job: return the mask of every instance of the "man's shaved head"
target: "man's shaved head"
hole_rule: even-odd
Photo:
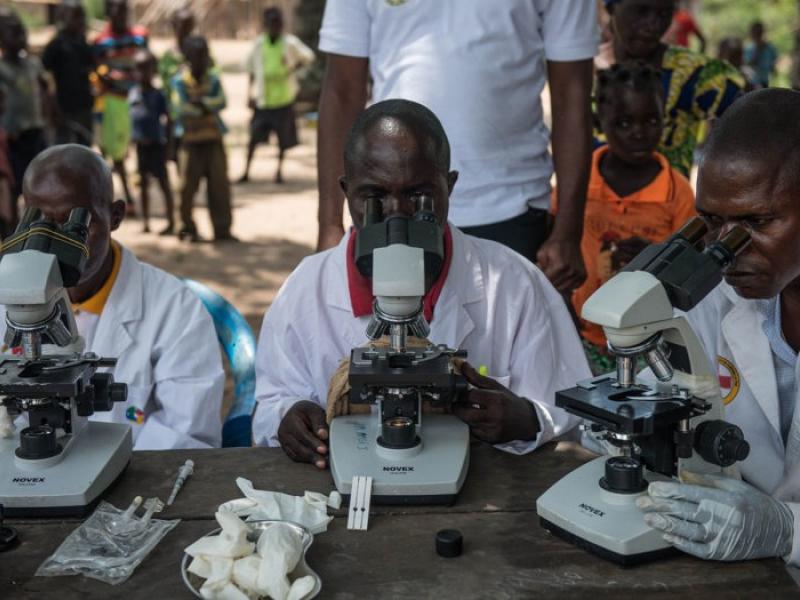
[[[66,144],[54,146],[42,152],[30,163],[23,180],[23,195],[27,196],[32,191],[50,182],[63,186],[73,187],[76,194],[84,194],[100,209],[110,210],[113,199],[113,189],[112,170],[99,154],[84,146],[76,144]]]
[[[344,154],[346,172],[348,172],[358,159],[361,151],[364,137],[375,128],[389,122],[393,121],[412,133],[429,148],[432,157],[441,171],[446,174],[450,168],[450,146],[442,124],[433,112],[421,104],[409,100],[391,99],[374,104],[361,113],[356,119],[347,137]]]
[[[125,214],[125,202],[114,199],[114,193],[111,169],[99,154],[82,145],[69,144],[54,146],[40,153],[29,165],[23,180],[23,191],[26,207],[38,208],[45,218],[59,224],[64,223],[75,208],[88,208],[91,215],[87,245],[91,254],[80,283],[69,291],[72,301],[83,301],[97,291],[107,279],[113,265],[113,258],[111,250],[111,232],[118,228]]]
[[[391,215],[413,215],[419,200],[424,195],[432,200],[434,213],[441,224],[446,224],[450,195],[459,174],[450,170],[450,148],[445,132],[438,118],[428,109],[420,104],[405,100],[387,100],[371,106],[357,118],[348,135],[344,151],[345,173],[339,182],[347,198],[355,228],[361,228],[366,203],[376,200],[380,201],[384,217]]]
[[[724,164],[734,173],[741,164],[759,165],[764,179],[771,181],[775,192],[788,191],[800,201],[800,92],[784,89],[772,88],[750,93],[735,102],[712,129],[701,157],[700,168],[712,161],[718,166]]]

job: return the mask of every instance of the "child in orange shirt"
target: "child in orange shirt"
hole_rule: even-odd
[[[608,143],[594,152],[584,220],[584,229],[581,246],[588,276],[584,284],[573,293],[573,305],[578,316],[587,299],[649,243],[662,241],[695,214],[693,190],[686,178],[670,166],[666,158],[657,152],[663,129],[664,91],[660,72],[642,61],[620,64],[598,73],[596,89],[598,118]],[[613,370],[613,362],[607,354],[605,337],[600,327],[581,320],[581,331],[593,371],[597,373]]]

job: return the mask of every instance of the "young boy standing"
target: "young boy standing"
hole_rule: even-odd
[[[644,62],[621,63],[598,73],[597,90],[597,107],[600,124],[609,143],[594,152],[588,190],[581,247],[588,275],[584,284],[573,293],[573,304],[578,316],[587,299],[601,286],[649,243],[662,241],[694,214],[694,195],[688,180],[671,166],[664,155],[656,152],[663,130],[664,93],[659,71]],[[605,351],[605,338],[599,326],[581,320],[581,331],[593,370],[600,372],[611,370],[612,364]]]
[[[258,143],[267,142],[272,132],[276,133],[279,149],[277,168],[274,183],[283,183],[282,166],[285,151],[297,145],[298,141],[294,110],[294,103],[298,90],[295,74],[297,70],[310,64],[315,58],[314,52],[293,35],[283,33],[283,15],[279,8],[272,7],[265,10],[262,17],[264,33],[256,39],[247,61],[247,69],[249,73],[249,92],[256,85],[256,97],[250,99],[249,104],[253,110],[245,171],[238,183],[248,182],[250,167]]]
[[[130,129],[131,123],[127,98],[130,90],[136,82],[136,72],[133,57],[141,49],[146,49],[148,45],[148,30],[140,26],[130,26],[128,21],[129,11],[128,0],[104,0],[109,22],[92,44],[97,65],[96,78],[99,87],[97,107],[102,116],[100,126],[99,144],[102,154],[113,162],[114,168],[121,180],[128,208],[133,213],[133,202],[129,189],[124,161],[127,154],[131,133]]]
[[[164,196],[168,225],[160,234],[167,235],[174,233],[174,203],[166,166],[167,156],[167,130],[169,126],[169,114],[166,100],[161,91],[153,87],[152,81],[155,74],[157,62],[155,56],[150,51],[142,50],[134,58],[136,66],[138,82],[131,90],[128,97],[132,126],[132,139],[136,145],[141,192],[143,231],[149,233],[149,180],[151,176],[157,180]]]
[[[167,100],[171,118],[175,119],[175,112],[171,104],[173,95],[172,81],[186,61],[182,49],[183,43],[193,32],[196,24],[194,14],[189,7],[183,7],[174,12],[171,19],[171,23],[175,39],[175,46],[166,50],[161,56],[158,62],[158,72],[164,94]],[[174,131],[170,131],[170,142],[168,146],[168,160],[178,163],[178,151],[181,140],[175,136]]]
[[[202,179],[206,178],[209,209],[214,230],[214,237],[216,241],[235,240],[230,231],[232,219],[230,188],[227,169],[227,159],[222,137],[227,130],[219,115],[226,104],[225,95],[218,76],[210,68],[210,58],[208,46],[204,37],[192,36],[184,40],[183,49],[188,64],[173,79],[173,105],[177,118],[175,129],[176,136],[182,139],[180,160],[182,177],[181,201],[180,208],[182,227],[179,233],[182,240],[199,241],[196,225],[192,217],[194,197]]]

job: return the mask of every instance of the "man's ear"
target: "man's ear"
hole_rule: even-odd
[[[124,220],[126,212],[126,206],[125,201],[119,199],[112,202],[111,207],[110,231],[114,231],[118,229],[122,221]]]
[[[448,184],[448,194],[451,194],[458,179],[459,174],[458,171],[450,171],[447,176]]]

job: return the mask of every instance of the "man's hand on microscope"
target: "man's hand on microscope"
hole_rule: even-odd
[[[299,462],[310,462],[322,470],[328,467],[328,428],[325,411],[316,403],[309,401],[299,401],[286,414],[282,420],[278,429],[278,438],[286,454],[293,460]]]
[[[536,411],[532,403],[516,394],[492,378],[481,375],[469,363],[463,363],[462,373],[472,387],[460,402],[454,403],[452,409],[453,413],[469,425],[472,434],[477,438],[488,443],[495,444],[505,443],[517,440],[527,441],[535,439],[540,429]]]

